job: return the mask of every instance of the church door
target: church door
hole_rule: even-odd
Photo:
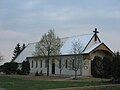
[[[52,74],[55,74],[55,60],[53,58],[52,63]]]

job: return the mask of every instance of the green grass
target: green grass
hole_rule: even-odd
[[[18,78],[14,78],[10,77],[0,76],[0,87],[3,88],[7,89],[8,90],[38,90],[49,89],[60,88],[75,87],[90,86],[103,85],[106,83],[100,82],[86,82],[72,81],[46,81],[32,80],[23,80]]]

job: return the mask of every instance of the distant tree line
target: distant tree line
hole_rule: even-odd
[[[92,61],[92,72],[91,72],[93,77],[102,78],[112,78],[112,83],[120,83],[120,56],[118,52],[113,58],[114,59],[110,59],[107,57],[101,58],[97,56],[93,58],[95,59]]]

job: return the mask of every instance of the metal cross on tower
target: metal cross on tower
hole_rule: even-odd
[[[95,41],[97,41],[97,33],[100,33],[96,30],[98,29],[96,27],[94,32],[93,30],[95,37]]]

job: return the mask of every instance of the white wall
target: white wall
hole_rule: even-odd
[[[97,56],[98,56],[102,58],[106,55],[105,54],[103,51],[98,51],[94,53],[92,53],[92,61],[96,55]]]
[[[47,72],[47,68],[45,66],[45,60],[43,59],[39,59],[37,61],[38,65],[36,68],[36,60],[31,59],[29,60],[30,64],[30,73],[36,73],[36,71],[40,72],[42,70],[43,73],[46,73]],[[82,76],[91,76],[91,60],[83,60],[82,62]],[[75,71],[74,73],[74,70],[70,70],[70,69],[65,67],[65,63],[67,59],[69,62],[68,56],[63,56],[62,58],[61,56],[62,64],[64,64],[64,67],[61,74],[66,75],[74,75]],[[55,62],[55,74],[60,74],[59,64],[59,60],[55,59],[54,58]],[[93,52],[92,61],[95,56],[104,57],[105,56],[104,52],[100,51],[98,51],[94,53]],[[52,74],[52,62],[53,58],[51,58],[49,62],[49,74]],[[80,72],[80,68],[77,72],[78,75],[81,75]],[[42,60],[42,68],[40,67],[41,63],[41,60]],[[33,68],[32,65],[32,60],[33,62]]]
[[[36,73],[36,71],[40,72],[42,70],[43,73],[46,73],[47,72],[47,68],[45,66],[45,61],[46,60],[40,59],[37,60],[38,65],[36,68],[36,60],[32,59],[29,59],[30,65],[30,73]],[[61,58],[63,66],[64,67],[61,74],[66,75],[74,75],[75,73],[75,71],[74,70],[70,70],[68,66],[66,69],[65,65],[66,67],[65,63],[67,59],[69,61],[68,57],[66,56],[65,56]],[[86,76],[88,76],[92,73],[90,72],[91,66],[90,68],[91,63],[89,61],[88,64],[83,66],[81,67],[83,67],[82,71],[82,75]],[[59,64],[59,60],[55,59],[55,74],[60,74]],[[52,74],[52,59],[50,59],[49,66],[49,73]],[[80,68],[77,72],[78,75],[81,75],[80,72]],[[42,68],[40,67],[41,63],[41,60],[42,60]],[[87,68],[89,69],[84,69],[85,66],[89,67]],[[32,60],[33,62],[33,68],[32,65]]]
[[[82,74],[82,76],[91,76],[91,60],[86,60],[88,59],[84,60],[83,61]]]
[[[37,60],[38,66],[36,68],[36,60],[32,59],[29,60],[30,64],[30,73],[34,73],[38,72],[36,71],[41,72],[41,69],[43,73],[46,73],[47,68],[45,68],[45,60],[42,60],[42,68],[41,65],[41,60],[39,59]],[[33,62],[33,68],[32,65],[32,60]]]

